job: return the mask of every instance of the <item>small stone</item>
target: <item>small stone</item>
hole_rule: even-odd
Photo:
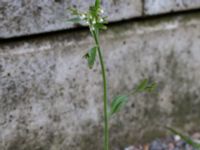
[[[143,150],[149,150],[149,145],[147,144],[145,144]]]
[[[153,141],[153,142],[150,146],[150,150],[166,150],[167,147],[166,144],[162,143],[162,141],[160,140],[157,140]]]
[[[183,147],[187,144],[183,141],[178,141],[176,144],[176,146],[180,148],[181,147]]]
[[[196,133],[192,135],[192,138],[195,139],[200,139],[200,133]]]
[[[130,146],[124,149],[125,150],[135,150],[134,147],[135,146]]]
[[[175,135],[174,138],[175,141],[180,141],[181,139],[182,138],[178,135]]]
[[[169,143],[168,146],[168,150],[174,150],[175,146],[173,143]]]
[[[192,146],[191,146],[187,144],[185,146],[185,150],[193,150]]]

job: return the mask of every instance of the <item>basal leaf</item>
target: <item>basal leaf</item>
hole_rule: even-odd
[[[115,97],[112,101],[110,111],[109,116],[111,116],[116,113],[119,112],[120,109],[126,104],[128,100],[128,96],[124,95],[122,95]]]
[[[87,58],[89,68],[91,69],[93,67],[96,57],[96,55],[97,47],[92,47],[94,48],[91,48],[87,54],[85,56],[86,60]]]
[[[169,131],[175,134],[180,136],[182,140],[183,140],[188,144],[199,150],[200,150],[200,144],[193,141],[190,137],[186,136],[181,133],[170,127],[166,127]]]

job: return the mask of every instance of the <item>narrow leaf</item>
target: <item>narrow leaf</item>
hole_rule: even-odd
[[[152,92],[156,89],[157,85],[156,83],[152,83],[151,85],[146,88],[148,92]]]
[[[82,21],[79,17],[74,17],[76,18],[72,18],[67,20],[68,22],[79,23]]]
[[[103,19],[103,23],[106,24],[108,24],[107,18],[109,17],[105,16],[101,19]]]
[[[136,90],[135,88],[136,92],[141,92],[145,91],[146,88],[148,84],[148,80],[147,79],[143,79],[145,80],[142,80],[136,88]]]
[[[119,112],[120,109],[126,104],[128,100],[128,96],[124,95],[122,95],[115,97],[112,101],[111,105],[110,114],[109,116],[111,116],[116,113]]]
[[[89,50],[89,51],[84,57],[87,59],[89,68],[91,69],[93,67],[96,57],[96,55],[97,47],[94,47]]]
[[[200,144],[193,141],[190,137],[186,136],[181,133],[170,127],[166,127],[169,131],[175,134],[180,136],[182,140],[183,140],[188,144],[194,147],[194,148],[198,148],[196,149],[200,150]]]
[[[144,79],[144,81],[143,79],[135,89],[134,93],[141,92],[152,92],[156,89],[157,85],[157,84],[153,82],[154,83],[148,83],[150,82],[146,79]]]
[[[101,23],[98,23],[94,26],[99,29],[104,29],[104,30],[108,28],[105,26],[105,25]]]

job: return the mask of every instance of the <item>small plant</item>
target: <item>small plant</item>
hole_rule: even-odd
[[[115,113],[119,112],[122,107],[127,103],[129,95],[137,93],[146,91],[150,92],[154,90],[156,86],[156,84],[155,83],[151,83],[146,79],[142,80],[137,86],[130,94],[126,95],[119,95],[114,98],[111,102],[111,105],[109,105],[107,95],[107,84],[106,71],[104,60],[103,58],[99,40],[99,34],[100,30],[104,30],[108,28],[103,24],[107,23],[106,19],[107,17],[102,15],[105,13],[101,7],[101,2],[100,0],[96,0],[94,4],[94,5],[90,6],[89,10],[86,12],[81,12],[78,10],[74,8],[70,8],[71,12],[71,13],[76,17],[68,20],[69,21],[76,23],[85,24],[90,27],[89,28],[95,44],[94,45],[84,56],[86,59],[88,63],[89,68],[92,69],[96,59],[96,55],[98,55],[101,67],[103,83],[103,90],[104,96],[103,94],[104,112],[104,150],[108,150],[110,149],[109,140],[109,120]]]

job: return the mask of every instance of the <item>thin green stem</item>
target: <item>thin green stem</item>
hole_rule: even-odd
[[[92,32],[93,36],[94,37],[98,52],[100,62],[101,66],[102,73],[103,85],[103,90],[104,94],[103,98],[104,106],[104,150],[109,150],[109,124],[108,109],[107,92],[107,80],[106,75],[105,66],[101,50],[99,43],[98,30],[96,30]]]

